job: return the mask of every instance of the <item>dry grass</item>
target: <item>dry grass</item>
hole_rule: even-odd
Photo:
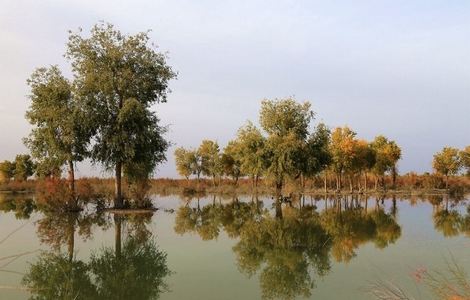
[[[446,270],[434,270],[430,271],[426,270],[422,270],[419,274],[419,281],[423,282],[426,287],[430,290],[435,298],[433,299],[452,300],[470,300],[470,277],[452,256],[450,261],[446,261]],[[416,300],[422,298],[416,298],[410,295],[412,294],[406,292],[398,286],[391,282],[387,282],[382,280],[378,280],[374,282],[366,289],[368,293],[376,299],[381,300]]]

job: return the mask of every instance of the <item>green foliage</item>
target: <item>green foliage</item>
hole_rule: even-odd
[[[198,155],[200,156],[202,169],[202,174],[209,177],[213,177],[214,184],[217,177],[222,175],[222,171],[221,157],[219,147],[217,142],[209,140],[203,140],[197,151]]]
[[[307,102],[301,104],[290,98],[285,99],[265,100],[262,101],[260,115],[260,123],[262,127],[268,134],[265,151],[265,160],[266,166],[265,171],[266,175],[275,181],[277,189],[281,189],[287,177],[295,177],[300,175],[298,167],[299,156],[305,148],[310,122],[313,118],[314,114],[310,109],[311,105]]]
[[[396,164],[401,157],[401,150],[397,144],[393,141],[389,141],[385,136],[379,135],[374,140],[371,144],[372,149],[375,151],[376,156],[376,160],[374,166],[372,170],[376,175],[383,176],[385,172],[389,171],[393,171],[396,166]]]
[[[264,138],[259,129],[250,122],[249,122],[238,130],[236,141],[236,150],[238,159],[240,162],[240,170],[242,174],[246,174],[252,178],[258,178],[262,174],[264,166],[264,155],[266,139]]]
[[[193,173],[193,165],[194,157],[193,152],[182,147],[180,147],[175,150],[174,154],[175,158],[176,166],[178,174],[186,178],[187,180]]]
[[[242,176],[241,167],[241,162],[240,147],[237,141],[230,141],[226,147],[225,147],[220,159],[221,159],[221,163],[223,174],[231,177],[237,182],[239,177]]]
[[[110,24],[100,23],[93,27],[89,37],[82,36],[81,32],[70,33],[66,56],[71,62],[74,75],[74,86],[83,111],[95,131],[93,147],[91,153],[93,161],[102,163],[107,168],[116,168],[117,180],[117,186],[120,186],[121,166],[132,164],[148,164],[148,168],[139,168],[153,171],[156,165],[165,159],[165,152],[169,144],[163,137],[166,129],[158,125],[159,120],[151,107],[155,103],[166,102],[169,81],[177,76],[167,64],[165,55],[158,52],[149,43],[148,31],[132,35],[124,35]],[[120,189],[116,189],[116,199],[118,206],[121,198]]]
[[[0,162],[0,181],[8,181],[12,178],[14,177],[15,171],[15,163],[7,160]]]
[[[158,249],[152,240],[143,242],[131,237],[124,244],[121,253],[117,253],[111,248],[105,248],[99,253],[94,253],[91,258],[89,268],[95,279],[95,283],[98,299],[158,299],[161,293],[167,291],[167,286],[163,280],[171,273],[167,266],[166,254]]]
[[[305,139],[308,134],[308,130],[310,123],[314,116],[314,114],[311,110],[311,105],[309,102],[299,103],[292,98],[287,98],[283,99],[276,99],[272,100],[266,99],[261,102],[260,121],[261,126],[270,136],[273,135],[281,136],[293,133],[300,139]]]
[[[96,291],[91,281],[88,271],[88,267],[84,262],[75,260],[71,261],[65,254],[43,253],[37,262],[30,267],[29,273],[24,276],[23,280],[23,284],[32,290],[33,294],[30,299],[38,300],[61,299],[67,300],[80,299],[96,299]]]
[[[321,123],[316,126],[315,131],[311,133],[307,141],[305,149],[299,154],[300,159],[298,163],[299,165],[299,169],[307,176],[313,176],[323,171],[330,165],[332,158],[328,148],[330,143],[331,133],[328,127],[325,124]]]
[[[53,66],[49,68],[39,68],[33,73],[28,81],[31,91],[30,99],[31,103],[30,107],[26,114],[26,118],[34,126],[28,138],[25,139],[25,143],[30,150],[32,155],[38,162],[38,175],[41,177],[59,173],[58,170],[67,162],[82,161],[86,156],[91,134],[91,130],[85,121],[87,120],[80,109],[79,104],[72,91],[72,85],[62,74],[57,66]]]
[[[26,154],[20,154],[15,157],[15,162],[14,160],[15,167],[14,176],[15,180],[21,181],[25,181],[29,177],[33,175],[34,173],[35,165],[33,161],[31,160],[31,156]]]

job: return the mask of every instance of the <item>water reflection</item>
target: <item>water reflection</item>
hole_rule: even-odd
[[[194,208],[188,204],[179,208],[176,213],[174,231],[179,234],[196,233],[204,240],[216,239],[223,229],[230,238],[238,239],[237,244],[233,247],[239,270],[249,277],[259,273],[259,277],[263,298],[281,298],[290,299],[299,296],[308,297],[315,286],[315,277],[323,277],[331,268],[331,257],[340,262],[348,262],[356,255],[355,251],[360,245],[371,241],[379,248],[384,248],[398,239],[401,234],[401,227],[396,223],[397,208],[395,200],[390,212],[386,212],[378,199],[373,209],[367,210],[367,202],[355,197],[325,199],[325,209],[319,211],[314,203],[306,204],[303,197],[286,201],[282,198],[276,199],[271,210],[267,208],[255,197],[249,202],[241,202],[235,197],[231,202],[222,204],[214,199],[210,203],[201,207],[199,199],[195,199],[196,204]]]
[[[14,212],[16,219],[29,219],[31,215],[36,208],[32,196],[28,194],[12,194],[0,193],[0,211],[6,212]]]
[[[460,234],[465,234],[470,237],[470,205],[467,206],[466,213],[461,211],[458,206],[459,202],[459,199],[451,199],[447,196],[434,196],[432,200],[433,206],[433,218],[435,229],[440,232],[446,237],[451,237],[456,236]]]
[[[161,293],[168,290],[164,279],[171,273],[167,265],[166,253],[158,249],[151,232],[147,227],[151,220],[153,214],[125,215],[114,215],[112,218],[108,215],[76,213],[72,214],[46,214],[37,223],[37,233],[41,241],[50,246],[52,250],[42,252],[35,263],[31,264],[29,269],[23,280],[23,284],[32,291],[31,299],[158,299]],[[74,254],[75,240],[75,234],[85,240],[91,237],[94,226],[105,228],[114,227],[115,235],[115,246],[102,248],[92,253],[88,261],[78,259]],[[66,247],[66,251],[61,250]]]
[[[278,199],[251,197],[246,198],[212,196],[185,200],[179,206],[175,200],[167,211],[176,214],[169,216],[163,212],[131,215],[87,212],[60,214],[47,211],[38,211],[32,198],[26,195],[8,196],[0,195],[0,210],[14,214],[17,219],[27,219],[33,215],[36,236],[48,250],[31,259],[22,282],[31,292],[31,299],[156,299],[169,289],[165,283],[171,273],[168,266],[166,253],[157,247],[151,224],[163,216],[172,225],[175,233],[180,235],[195,234],[203,241],[215,240],[222,236],[233,240],[233,247],[228,252],[235,257],[238,270],[243,275],[258,281],[262,297],[266,299],[278,298],[285,299],[311,296],[323,277],[332,277],[332,268],[335,262],[348,263],[354,260],[362,246],[367,244],[381,250],[398,241],[403,233],[399,216],[407,214],[406,206],[396,203],[404,200],[412,206],[422,202],[430,203],[419,208],[421,212],[429,215],[427,224],[442,236],[453,237],[460,235],[470,236],[470,206],[468,202],[443,196],[430,196],[426,198],[397,199],[393,197],[387,200],[382,196],[367,199],[363,196],[307,197],[300,195]],[[113,247],[93,248],[90,255],[79,256],[83,242],[96,238],[95,233],[105,231],[112,233]]]

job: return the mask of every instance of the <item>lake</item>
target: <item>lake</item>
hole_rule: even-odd
[[[123,214],[104,213],[98,214],[92,209],[76,214],[57,214],[37,211],[32,203],[32,196],[0,194],[0,299],[29,299],[32,295],[44,299],[293,299],[373,299],[368,293],[370,285],[379,281],[392,282],[418,299],[427,299],[431,296],[419,276],[423,270],[446,270],[448,262],[454,261],[470,273],[470,201],[468,197],[458,201],[439,196],[420,198],[365,198],[358,196],[345,196],[330,198],[305,196],[276,202],[271,196],[205,196],[198,199],[179,196],[153,196],[154,205],[160,209],[153,213]]]

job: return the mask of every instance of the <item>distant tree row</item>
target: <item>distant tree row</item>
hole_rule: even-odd
[[[287,180],[299,180],[303,187],[306,179],[322,174],[325,178],[325,190],[327,176],[333,176],[338,190],[343,188],[345,179],[348,179],[351,191],[356,186],[362,189],[367,189],[367,174],[373,174],[376,179],[376,189],[380,181],[383,186],[385,173],[392,175],[394,186],[397,173],[397,163],[401,157],[401,149],[396,143],[383,136],[377,136],[371,143],[357,138],[356,133],[347,127],[340,127],[330,130],[325,124],[319,123],[310,131],[314,113],[309,102],[300,103],[291,98],[262,101],[259,121],[262,131],[250,122],[239,129],[236,138],[228,143],[222,151],[216,141],[204,140],[197,149],[176,148],[175,153],[177,172],[188,180],[192,174],[199,180],[202,175],[212,178],[214,186],[222,176],[232,177],[236,184],[240,177],[250,177],[255,188],[258,184],[259,179],[263,177],[273,182],[279,193]],[[364,177],[364,186],[360,185]]]
[[[66,78],[57,66],[36,69],[28,81],[31,91],[30,97],[31,103],[25,117],[33,126],[32,132],[24,141],[36,163],[39,176],[52,176],[61,174],[61,169],[66,165],[71,195],[75,194],[75,163],[88,158],[102,165],[108,170],[113,170],[115,175],[115,193],[114,206],[121,209],[124,205],[121,184],[123,173],[131,183],[146,180],[153,172],[157,164],[165,160],[165,153],[169,144],[163,136],[167,129],[159,125],[159,120],[152,107],[155,103],[166,102],[169,81],[177,75],[166,62],[166,56],[156,51],[154,45],[150,44],[148,32],[139,33],[134,35],[124,35],[110,24],[100,23],[93,27],[89,36],[83,36],[81,32],[70,32],[65,56],[70,63],[73,75],[72,79]],[[68,205],[73,209],[77,206],[76,198],[72,197]]]
[[[14,161],[10,161],[6,160],[0,163],[0,181],[9,181],[13,179],[19,181],[24,181],[35,173],[37,167],[29,155],[25,154],[21,154],[16,156]]]

